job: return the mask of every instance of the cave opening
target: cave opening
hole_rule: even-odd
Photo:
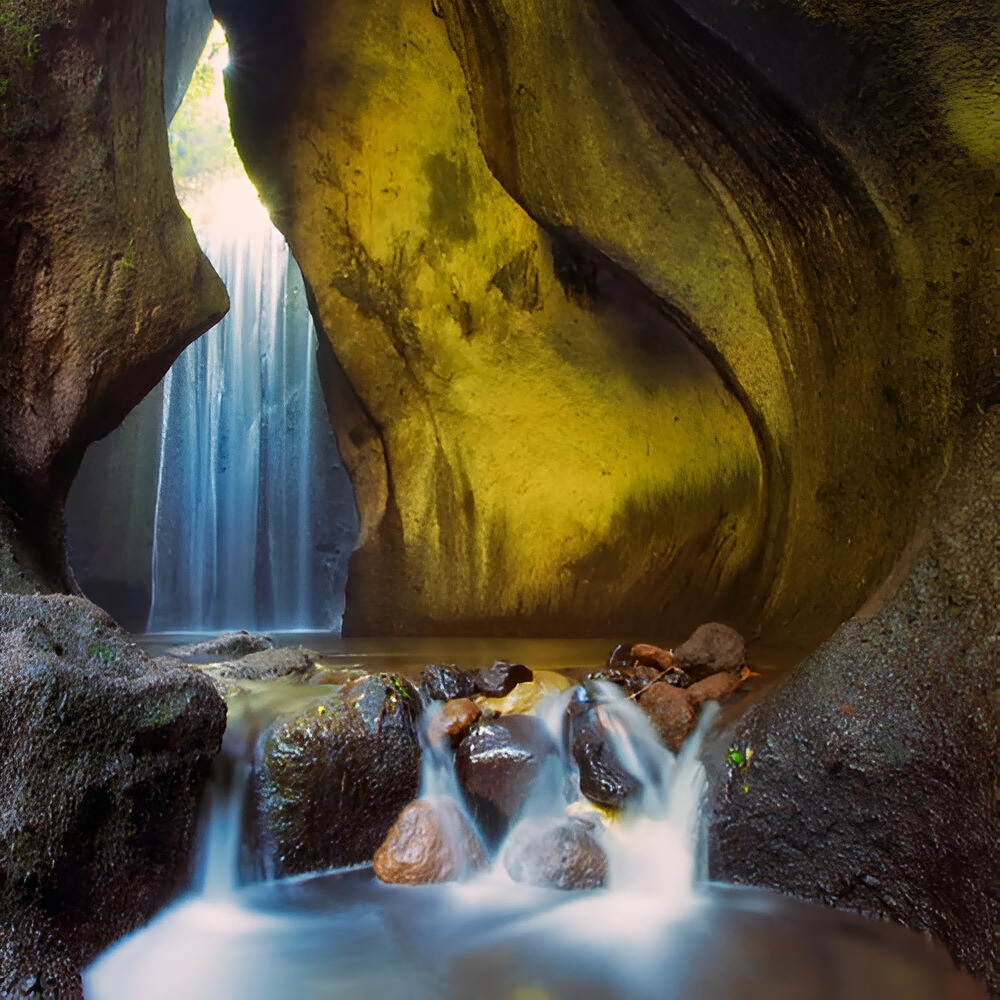
[[[317,371],[317,332],[310,315],[301,271],[258,197],[233,144],[222,78],[229,59],[225,33],[214,21],[181,102],[167,126],[174,185],[200,243],[230,293],[230,311],[220,323],[186,349],[162,381],[112,434],[90,446],[66,504],[69,563],[82,590],[133,632],[195,632],[252,629],[272,631],[340,631],[348,562],[358,531],[352,486],[341,462]]]

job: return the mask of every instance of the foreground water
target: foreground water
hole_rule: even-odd
[[[608,690],[607,720],[621,758],[644,783],[640,804],[601,832],[611,869],[608,889],[570,892],[513,883],[500,864],[466,882],[416,887],[382,885],[367,868],[244,885],[236,878],[242,787],[240,760],[231,760],[225,785],[214,788],[197,887],[148,926],[110,950],[84,976],[89,1000],[250,1000],[368,998],[383,1000],[599,998],[693,1000],[860,1000],[890,998],[928,1000],[985,996],[975,984],[955,971],[947,955],[913,933],[767,893],[705,883],[701,877],[699,802],[704,781],[695,740],[676,758],[659,747],[638,708]],[[476,667],[498,653],[498,641],[362,643],[308,636],[335,663],[411,673],[421,663],[451,659]],[[594,666],[607,643],[504,642],[502,654],[566,670]],[[229,752],[246,743],[243,725],[308,694],[282,684],[261,686],[230,707]],[[426,754],[421,792],[438,794],[453,787],[447,762]],[[566,811],[556,783],[533,798],[532,818],[558,817]],[[569,692],[555,698],[539,712],[556,732]],[[149,640],[152,649],[176,637]]]

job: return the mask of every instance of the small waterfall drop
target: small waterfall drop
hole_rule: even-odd
[[[231,310],[221,323],[185,350],[165,379],[152,560],[152,597],[148,627],[150,632],[223,630],[241,628],[284,630],[340,629],[347,558],[356,536],[357,522],[350,485],[339,459],[320,390],[316,361],[316,339],[301,275],[286,245],[255,198],[249,200],[240,226],[202,227],[198,238],[230,292]]]

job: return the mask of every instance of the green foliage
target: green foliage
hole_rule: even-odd
[[[218,68],[224,52],[225,42],[211,37],[195,71],[184,100],[170,126],[169,135],[171,159],[175,184],[179,194],[196,194],[221,177],[243,169],[232,140],[221,72]]]

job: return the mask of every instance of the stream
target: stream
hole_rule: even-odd
[[[886,1000],[931,1000],[983,996],[974,983],[956,972],[947,954],[913,932],[766,892],[706,882],[701,809],[705,778],[697,750],[714,712],[703,710],[698,729],[677,757],[662,748],[640,709],[609,686],[599,688],[602,714],[619,758],[642,785],[637,800],[612,821],[581,799],[568,806],[579,813],[590,809],[608,860],[608,887],[587,891],[541,888],[513,881],[499,861],[465,881],[423,886],[383,885],[369,866],[242,884],[238,875],[243,795],[256,731],[309,694],[308,685],[258,681],[231,699],[226,742],[207,801],[198,872],[192,890],[145,927],[111,948],[84,973],[88,1000],[329,1000],[432,1000],[436,998],[684,1000]],[[331,663],[401,671],[429,661],[425,642],[366,643],[333,638],[326,646]],[[523,823],[565,817],[568,799],[560,793],[573,771],[563,760],[558,771],[543,771],[520,816]],[[530,662],[574,674],[606,643],[509,643]],[[450,755],[424,749],[421,795],[458,792]],[[571,685],[535,710],[558,740],[565,708],[578,689]],[[474,666],[499,643],[433,642],[435,648]]]

